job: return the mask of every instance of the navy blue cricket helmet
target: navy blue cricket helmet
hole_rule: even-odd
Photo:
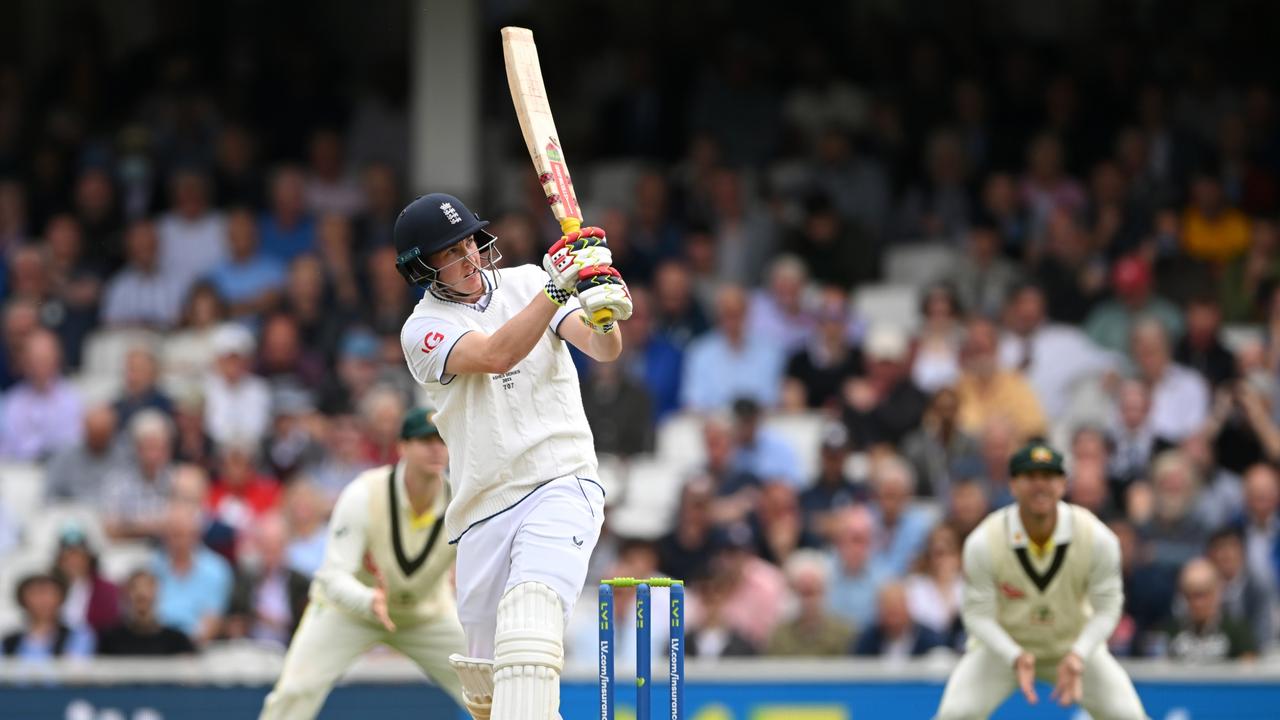
[[[490,270],[496,261],[493,235],[483,230],[490,222],[481,219],[456,197],[443,193],[431,193],[417,198],[402,211],[395,222],[393,233],[397,253],[396,268],[410,285],[428,287],[436,281],[438,269],[427,264],[427,258],[434,253],[449,247],[473,234],[481,253],[488,253]]]

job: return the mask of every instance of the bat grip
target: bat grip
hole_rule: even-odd
[[[560,219],[559,223],[563,233],[567,234],[581,230],[582,219],[572,216],[567,216]],[[613,312],[606,308],[597,311],[592,316],[592,323],[598,326],[607,324],[613,321]]]

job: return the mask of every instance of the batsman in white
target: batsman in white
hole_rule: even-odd
[[[604,491],[597,481],[597,460],[567,342],[599,361],[615,361],[622,349],[621,333],[612,322],[596,325],[589,321],[605,308],[619,321],[631,316],[631,301],[599,228],[586,228],[562,238],[544,257],[542,268],[532,265],[499,269],[496,238],[483,229],[488,225],[453,195],[431,194],[418,198],[401,213],[394,228],[398,269],[408,282],[427,291],[403,326],[401,340],[408,366],[438,411],[435,420],[451,452],[449,481],[455,493],[444,520],[448,542],[457,544],[457,601],[469,656],[451,658],[463,682],[465,706],[476,719],[545,720],[557,717],[565,622],[582,591],[588,563],[603,521]]]
[[[397,649],[415,661],[436,684],[462,703],[462,687],[446,658],[464,648],[463,634],[457,618],[449,576],[456,550],[440,538],[451,491],[443,479],[450,457],[428,410],[417,408],[409,410],[402,420],[399,464],[367,470],[352,481],[340,494],[330,521],[325,558],[312,583],[310,601],[288,650],[280,678],[264,703],[261,719],[297,720],[315,717],[334,683],[356,658],[379,642]]]
[[[1038,678],[1054,684],[1051,698],[1064,707],[1079,702],[1095,720],[1143,720],[1147,717],[1130,679],[1105,646],[1120,617],[1123,601],[1119,544],[1115,535],[1088,510],[1062,501],[1067,486],[1061,455],[1043,443],[1033,442],[1020,449],[1010,460],[1010,487],[1016,502],[990,514],[967,538],[963,551],[964,591],[962,618],[970,637],[969,646],[947,683],[935,720],[985,720],[1018,687],[1031,705],[1039,702],[1033,683]]]

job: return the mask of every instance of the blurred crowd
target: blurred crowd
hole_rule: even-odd
[[[565,126],[579,179],[622,165],[626,184],[617,200],[586,202],[590,220],[603,226],[636,303],[619,362],[600,366],[579,357],[584,399],[600,452],[628,461],[653,455],[664,424],[696,416],[705,460],[681,470],[677,509],[652,538],[605,531],[594,575],[670,575],[690,582],[689,656],[788,654],[907,657],[962,647],[960,548],[988,511],[1009,502],[1007,458],[1026,438],[1049,437],[1069,456],[1069,498],[1101,516],[1121,538],[1127,605],[1110,647],[1116,654],[1204,661],[1253,658],[1273,647],[1280,624],[1280,225],[1280,117],[1274,85],[1226,74],[1204,53],[1157,64],[1139,42],[1114,42],[1092,57],[1064,57],[1011,43],[979,65],[932,37],[903,37],[893,65],[869,72],[834,42],[797,43],[784,55],[731,32],[683,64],[641,46],[600,47],[596,82],[578,84]],[[49,569],[14,584],[24,623],[3,641],[4,654],[26,657],[189,652],[227,637],[286,644],[324,550],[324,521],[338,490],[361,470],[394,460],[399,417],[418,398],[401,353],[398,330],[417,298],[395,272],[390,228],[406,200],[404,72],[347,87],[326,81],[322,51],[287,42],[250,62],[212,62],[195,51],[161,46],[112,62],[92,34],[46,69],[0,63],[0,471],[37,466],[46,506],[93,506],[107,543],[146,544],[153,559],[113,581],[98,570],[94,532],[73,523],[60,528]],[[465,199],[492,223],[507,265],[535,262],[556,234],[503,100],[484,113],[486,127],[503,127],[494,162],[484,198]],[[902,318],[860,315],[859,293],[885,284],[888,257],[923,246],[950,257]],[[803,448],[768,427],[772,417],[819,417],[817,473],[801,473]],[[0,555],[24,553],[28,520],[0,507]],[[591,665],[594,626],[588,617],[570,627],[570,659]]]

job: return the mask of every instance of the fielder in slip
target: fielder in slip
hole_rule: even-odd
[[[979,720],[987,718],[1017,687],[1032,705],[1038,701],[1034,684],[1036,677],[1054,684],[1052,699],[1064,706],[1079,702],[1095,720],[1144,720],[1147,716],[1129,678],[1105,646],[1118,621],[1123,603],[1119,543],[1113,533],[1087,510],[1061,501],[1067,485],[1061,455],[1045,444],[1033,442],[1017,452],[1010,460],[1010,488],[1017,502],[992,513],[969,535],[962,554],[965,579],[963,621],[970,636],[969,647],[948,681],[935,720]]]
[[[446,658],[464,648],[462,629],[458,623],[449,576],[456,555],[453,547],[441,539],[444,513],[451,494],[443,478],[449,456],[428,410],[412,408],[402,420],[399,464],[369,470],[354,479],[340,494],[330,522],[325,559],[312,584],[310,602],[287,653],[281,676],[266,700],[260,718],[296,720],[316,717],[333,684],[358,656],[379,642],[396,648],[414,660],[433,681],[462,703],[462,687]]]
[[[427,291],[402,328],[402,347],[410,370],[438,411],[434,419],[451,453],[449,480],[455,494],[444,519],[447,540],[457,544],[457,600],[469,656],[451,658],[463,682],[465,707],[476,719],[545,720],[557,717],[564,626],[585,582],[588,562],[603,521],[604,491],[597,481],[597,459],[567,342],[599,361],[614,361],[622,350],[621,332],[610,322],[595,326],[590,318],[628,319],[631,300],[611,261],[603,231],[591,227],[567,234],[545,257],[541,268],[533,265],[499,269],[496,238],[483,229],[488,225],[454,196],[435,193],[418,198],[403,211],[394,226],[398,269],[408,282]]]

